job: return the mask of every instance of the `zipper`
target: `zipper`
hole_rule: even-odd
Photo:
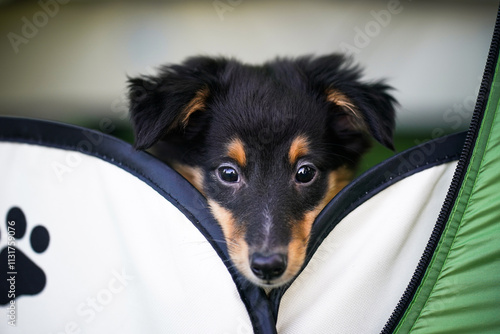
[[[428,266],[432,258],[448,220],[450,213],[454,205],[470,160],[483,118],[486,105],[488,99],[499,54],[500,36],[500,8],[497,16],[494,30],[481,85],[478,95],[477,100],[460,158],[454,173],[451,184],[431,235],[415,271],[406,289],[389,319],[382,330],[381,334],[388,334],[393,332],[399,323],[411,302],[424,276]]]

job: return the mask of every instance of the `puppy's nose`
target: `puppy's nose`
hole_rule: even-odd
[[[278,254],[264,255],[260,253],[254,253],[251,258],[250,265],[252,272],[259,278],[265,280],[271,280],[276,278],[282,275],[286,269],[287,263],[286,256],[282,254]]]

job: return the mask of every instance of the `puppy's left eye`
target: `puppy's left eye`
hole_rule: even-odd
[[[230,183],[235,183],[239,181],[239,175],[235,168],[228,166],[222,166],[224,167],[219,167],[218,172],[218,174],[221,180]]]
[[[311,182],[314,178],[316,174],[316,169],[313,167],[309,165],[302,165],[297,171],[295,177],[296,181],[300,183],[307,183]]]

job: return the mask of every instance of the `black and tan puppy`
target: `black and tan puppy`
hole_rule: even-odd
[[[249,281],[264,287],[276,287],[289,281],[297,274],[303,265],[312,225],[316,217],[325,206],[351,179],[362,154],[370,147],[371,136],[391,149],[394,124],[394,99],[388,93],[389,87],[381,82],[365,83],[360,80],[361,72],[340,54],[320,57],[305,57],[294,59],[279,59],[257,66],[243,64],[232,59],[201,57],[190,58],[181,64],[163,67],[157,76],[147,76],[130,79],[130,109],[138,149],[147,149],[154,146],[154,152],[189,180],[207,199],[213,214],[223,230],[232,262]]]

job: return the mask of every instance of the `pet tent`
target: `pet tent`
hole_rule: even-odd
[[[305,267],[289,286],[273,290],[269,294],[241,279],[230,262],[221,231],[207,208],[206,200],[178,174],[147,153],[135,151],[129,144],[95,131],[67,125],[30,119],[0,118],[0,283],[1,333],[405,333],[475,333],[500,332],[500,145],[500,80],[497,73],[500,31],[498,19],[479,96],[469,131],[436,139],[394,156],[359,177],[330,202],[314,223]]]

